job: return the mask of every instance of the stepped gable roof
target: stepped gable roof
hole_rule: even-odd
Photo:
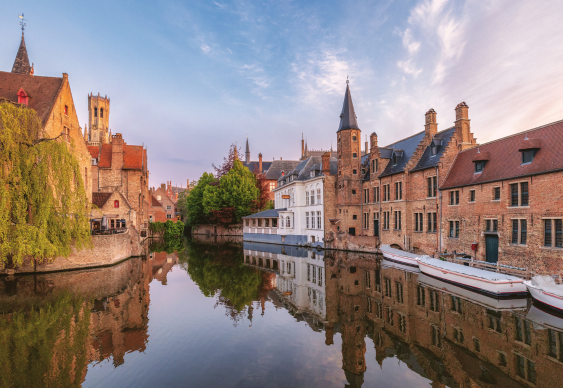
[[[436,155],[432,155],[431,144],[427,146],[421,158],[417,164],[411,171],[417,171],[429,168],[436,166],[440,159],[446,146],[455,132],[455,127],[452,127],[440,132],[439,132],[434,136],[433,141],[440,144],[437,145],[437,150]]]
[[[265,178],[271,180],[278,180],[281,176],[282,170],[286,174],[290,172],[291,170],[295,169],[300,162],[299,161],[283,160],[274,160],[270,165],[267,171],[266,170]]]
[[[380,175],[380,177],[390,176],[391,175],[402,172],[423,138],[424,138],[425,132],[423,131],[395,143],[391,144],[384,148],[392,149],[393,153],[398,151],[402,153],[400,158],[394,166],[392,160],[388,163],[384,171]]]
[[[100,209],[102,208],[113,193],[97,192],[93,192],[92,195],[92,203],[98,207]]]
[[[13,73],[23,74],[28,75],[32,74],[32,68],[30,64],[26,47],[23,32],[22,34],[20,45],[13,65],[12,72]]]
[[[92,158],[94,158],[98,159],[100,152],[100,147],[98,146],[87,146],[88,151],[89,151]]]
[[[63,78],[35,76],[0,71],[0,97],[18,103],[18,98],[17,94],[21,87],[29,97],[29,107],[35,110],[44,126],[50,113],[56,101],[56,99],[63,84]]]
[[[348,83],[347,84],[343,105],[342,112],[340,116],[341,119],[338,131],[349,129],[360,129],[357,122],[357,117],[353,105],[350,91]]]
[[[250,170],[250,171],[254,173],[254,172],[258,171],[259,165],[259,161],[251,161],[248,163],[244,163],[242,164]],[[259,173],[264,173],[268,170],[272,163],[272,162],[267,161],[263,161],[262,164],[262,171]]]
[[[561,144],[563,144],[563,120],[480,145],[460,152],[455,161],[442,188],[444,189],[510,179],[563,170],[563,152],[561,152]],[[522,164],[522,154],[519,150],[526,139],[541,139],[541,146],[531,163]],[[475,174],[474,160],[478,153],[489,153],[489,159],[481,173]]]

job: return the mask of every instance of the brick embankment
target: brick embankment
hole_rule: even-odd
[[[92,235],[92,248],[88,248],[78,251],[74,250],[69,257],[58,257],[40,264],[35,268],[32,260],[27,259],[22,266],[15,269],[15,274],[38,272],[47,272],[68,270],[73,269],[99,267],[113,265],[133,256],[138,256],[142,254],[143,248],[139,235],[135,228],[130,227],[126,233],[111,235]],[[5,270],[0,270],[0,274],[6,274],[12,271]]]
[[[230,236],[243,236],[243,229],[242,224],[231,225],[233,226],[211,225],[198,225],[192,227],[192,235],[207,235]]]

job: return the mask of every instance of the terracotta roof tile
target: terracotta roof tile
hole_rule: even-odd
[[[123,169],[130,169],[141,170],[143,167],[144,150],[142,146],[136,146],[124,144],[123,147],[124,152],[123,159]]]
[[[87,146],[88,150],[89,151],[92,158],[94,158],[98,159],[100,152],[100,147],[98,146]]]
[[[151,206],[156,207],[160,207],[163,205],[153,196],[151,196],[152,200]]]
[[[0,72],[0,99],[2,97],[17,103],[18,101],[17,94],[21,87],[29,97],[29,106],[35,110],[44,125],[48,115],[55,102],[60,88],[63,82],[63,78],[53,77],[45,77],[5,72]]]
[[[100,209],[103,207],[112,194],[112,193],[93,192],[92,195],[92,203],[98,207]]]
[[[112,156],[112,148],[111,144],[102,144],[101,150],[99,155],[98,166],[102,168],[111,168]]]
[[[560,149],[563,142],[563,120],[504,138],[469,149],[459,153],[444,184],[442,189],[471,185],[545,173],[552,171],[563,170],[563,153]],[[532,162],[528,164],[522,164],[522,154],[519,150],[526,136],[530,139],[541,139],[541,142],[536,141],[535,145],[541,143],[541,148],[537,152]],[[478,151],[482,153],[488,153],[489,158],[482,173],[475,174],[474,161]]]

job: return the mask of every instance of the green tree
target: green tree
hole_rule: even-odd
[[[215,180],[213,174],[209,173],[204,173],[198,181],[198,183],[190,192],[186,198],[187,218],[187,224],[192,225],[207,224],[209,221],[205,213],[203,203],[204,193],[209,184]]]
[[[71,152],[74,145],[58,139],[45,138],[40,121],[33,109],[5,102],[0,104],[0,263],[9,261],[13,265],[21,265],[25,256],[41,261],[46,258],[69,255],[73,244],[79,249],[91,244],[88,220],[89,206],[78,161]]]
[[[205,213],[212,213],[216,222],[227,224],[240,222],[241,217],[251,214],[261,190],[256,187],[256,180],[254,174],[247,169],[239,160],[235,160],[233,164],[233,168],[226,174],[221,177],[218,185],[209,185],[206,187],[203,199],[203,205]]]

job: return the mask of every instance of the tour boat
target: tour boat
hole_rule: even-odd
[[[527,289],[524,280],[515,276],[494,272],[484,270],[450,262],[425,257],[419,259],[418,263],[421,271],[425,274],[473,291],[486,294],[497,298],[502,297],[527,296]]]
[[[530,281],[524,281],[533,299],[558,311],[563,313],[563,285],[556,285],[554,279],[549,276],[536,276]]]
[[[413,267],[418,267],[418,259],[422,257],[430,257],[425,255],[424,256],[411,253],[403,251],[398,249],[392,248],[388,245],[381,245],[380,250],[386,260],[397,263],[407,265]]]
[[[422,273],[418,276],[417,280],[420,284],[449,294],[455,296],[486,308],[498,311],[501,310],[524,310],[527,306],[527,299],[523,296],[511,298],[496,298],[483,294],[445,282],[439,279],[428,276]]]

